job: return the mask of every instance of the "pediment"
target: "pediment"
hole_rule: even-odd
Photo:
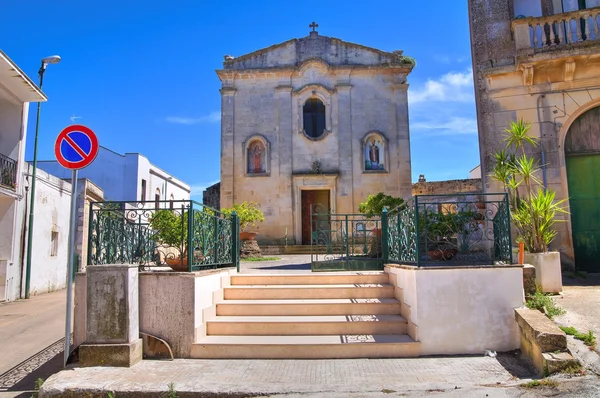
[[[325,72],[333,67],[342,66],[346,67],[359,66],[394,66],[413,67],[406,63],[402,56],[402,52],[388,52],[357,44],[343,41],[339,39],[320,35],[311,35],[303,38],[290,40],[243,55],[235,57],[227,56],[223,64],[225,70],[243,70],[281,68],[292,68],[302,73],[313,68],[317,72]]]

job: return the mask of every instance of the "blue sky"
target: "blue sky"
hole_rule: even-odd
[[[36,82],[41,57],[59,53],[62,63],[48,66],[43,88],[50,100],[42,106],[38,159],[53,159],[53,142],[58,132],[71,123],[70,116],[78,116],[77,123],[85,124],[96,132],[102,145],[118,152],[139,152],[148,157],[150,161],[191,185],[192,195],[199,199],[203,188],[219,180],[220,146],[220,82],[214,70],[221,69],[224,54],[239,56],[283,41],[308,35],[308,26],[314,19],[319,25],[319,33],[387,51],[400,49],[417,60],[417,66],[409,77],[410,124],[413,181],[422,173],[430,181],[468,177],[469,170],[479,163],[468,22],[467,0],[431,0],[425,10],[419,1],[386,0],[373,3],[355,0],[310,2],[306,3],[267,0],[250,2],[233,0],[227,2],[190,0],[161,1],[121,0],[87,1],[3,0],[0,18],[1,48]],[[26,159],[32,159],[36,109],[31,106]]]

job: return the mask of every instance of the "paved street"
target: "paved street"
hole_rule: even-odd
[[[35,381],[38,377],[45,378],[58,371],[62,368],[62,360],[65,314],[66,290],[35,296],[28,300],[21,300],[0,304],[0,352],[2,353],[0,363],[0,397],[30,396],[34,386]]]
[[[568,273],[563,275],[563,292],[562,296],[556,299],[557,304],[568,312],[565,314],[556,318],[557,323],[572,326],[573,326],[581,332],[593,331],[596,336],[600,338],[600,274],[588,274],[586,278],[569,278]]]
[[[265,261],[241,261],[240,267],[242,272],[254,273],[253,272],[271,273],[290,272],[295,273],[310,272],[311,268],[311,255],[269,255],[263,257],[275,257],[281,260]]]
[[[403,392],[451,392],[462,389],[478,389],[494,396],[507,396],[499,387],[514,386],[536,375],[528,363],[515,354],[502,354],[495,358],[480,356],[398,359],[305,360],[204,360],[144,361],[131,368],[78,368],[64,371],[50,378],[43,387],[44,396],[52,396],[66,388],[80,396],[87,392],[113,391],[119,396],[142,390],[154,394],[167,391],[167,384],[172,382],[180,396],[189,396],[193,393],[204,396],[233,396],[238,397],[260,395],[306,394],[314,396],[351,396],[372,396],[376,393],[394,397]]]

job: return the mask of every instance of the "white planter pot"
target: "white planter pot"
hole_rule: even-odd
[[[562,277],[560,257],[560,252],[546,252],[544,253],[525,253],[524,259],[526,264],[532,265],[535,267],[536,277],[536,283],[541,286],[543,293],[560,293],[562,290]]]

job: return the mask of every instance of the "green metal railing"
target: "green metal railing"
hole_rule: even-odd
[[[385,218],[384,229],[388,231],[384,236],[384,258],[386,262],[422,265],[483,265],[501,263],[512,263],[512,255],[510,229],[510,212],[507,193],[494,194],[417,195],[398,208],[390,211]]]
[[[235,213],[230,216],[191,200],[174,201],[104,202],[90,203],[88,243],[88,264],[115,264],[122,263],[139,264],[141,268],[166,265],[190,271],[231,266],[239,267],[239,219]]]
[[[363,214],[337,214],[329,212],[329,210],[317,205],[312,207],[310,216],[311,230],[311,263],[313,271],[350,270],[372,270],[383,269],[382,222],[381,216],[368,217]]]

